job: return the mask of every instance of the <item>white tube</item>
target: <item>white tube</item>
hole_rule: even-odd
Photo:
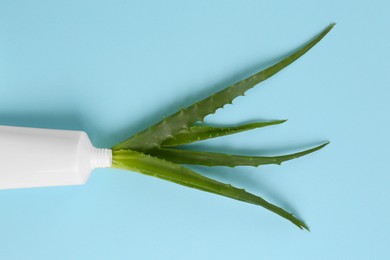
[[[103,167],[111,167],[112,161],[112,153],[110,149],[98,149],[93,146],[86,133],[81,131],[58,130],[20,127],[0,126],[0,189],[69,185],[76,185],[86,183],[93,169]]]

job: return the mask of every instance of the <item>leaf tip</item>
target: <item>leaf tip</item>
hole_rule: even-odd
[[[281,124],[286,122],[289,120],[287,119],[283,119],[281,120],[276,120],[277,124]]]
[[[326,34],[333,29],[333,27],[337,24],[334,22],[332,23],[324,30],[325,34]]]
[[[311,149],[310,149],[312,152],[317,151],[323,148],[329,144],[330,142],[331,141],[327,141],[323,143],[324,144],[318,145],[318,146]]]
[[[301,229],[304,230],[308,231],[309,233],[310,231],[310,229],[306,224],[302,223]]]
[[[293,223],[300,228],[302,230],[306,230],[310,232],[310,228],[302,221],[298,219],[297,218],[298,222]]]

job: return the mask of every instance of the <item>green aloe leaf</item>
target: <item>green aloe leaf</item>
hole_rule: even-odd
[[[166,139],[161,145],[163,147],[175,146],[187,144],[203,140],[224,136],[233,134],[245,131],[263,127],[284,123],[287,120],[275,120],[277,121],[259,122],[245,124],[237,126],[223,127],[214,127],[202,125],[193,126],[188,129],[182,130],[176,134],[171,138]]]
[[[315,45],[333,28],[334,24],[332,24],[306,45],[294,53],[272,66],[245,79],[184,109],[182,109],[169,117],[168,117],[151,127],[146,129],[141,132],[118,144],[113,147],[114,150],[121,149],[129,149],[141,151],[145,151],[153,148],[160,147],[163,142],[168,138],[170,138],[176,134],[181,130],[191,127],[195,122],[202,121],[204,117],[215,112],[218,108],[222,108],[226,104],[231,103],[236,97],[241,96],[248,90],[252,88],[259,83],[269,78],[292,63],[303,55]]]
[[[113,167],[132,171],[136,171],[144,174],[156,177],[179,184],[204,191],[220,195],[241,201],[261,206],[273,212],[290,221],[301,229],[308,229],[305,223],[295,217],[290,213],[281,208],[270,203],[260,197],[247,192],[244,190],[210,179],[182,166],[138,152],[130,150],[117,150],[113,152]]]
[[[230,167],[243,166],[257,166],[269,164],[280,164],[286,161],[298,158],[316,151],[322,148],[328,144],[328,142],[313,148],[299,152],[291,154],[279,156],[266,157],[258,156],[243,156],[226,154],[207,152],[196,151],[182,150],[167,148],[155,149],[147,151],[148,154],[174,163],[181,164],[188,164],[210,166],[226,166]]]

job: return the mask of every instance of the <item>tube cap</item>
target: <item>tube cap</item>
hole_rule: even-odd
[[[93,147],[93,150],[91,154],[91,167],[92,169],[97,168],[104,168],[111,167],[112,165],[112,153],[111,149],[101,148],[97,148]]]

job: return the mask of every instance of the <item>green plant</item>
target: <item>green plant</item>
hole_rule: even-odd
[[[249,89],[274,75],[299,58],[315,45],[333,28],[334,24],[332,24],[306,45],[294,53],[274,65],[212,95],[188,107],[181,110],[122,142],[112,147],[113,153],[113,167],[134,171],[166,180],[179,184],[261,206],[283,217],[302,229],[308,229],[307,225],[287,211],[268,202],[262,198],[230,185],[222,183],[199,174],[181,164],[188,164],[212,166],[226,166],[233,167],[241,165],[256,166],[267,164],[280,164],[285,161],[297,158],[323,148],[328,142],[308,150],[288,155],[269,157],[232,155],[197,151],[181,150],[178,146],[212,138],[223,136],[261,127],[283,123],[284,121],[261,122],[233,127],[214,127],[203,125],[194,125],[198,122],[202,122],[204,118],[226,104],[230,104],[236,97],[241,96]]]

